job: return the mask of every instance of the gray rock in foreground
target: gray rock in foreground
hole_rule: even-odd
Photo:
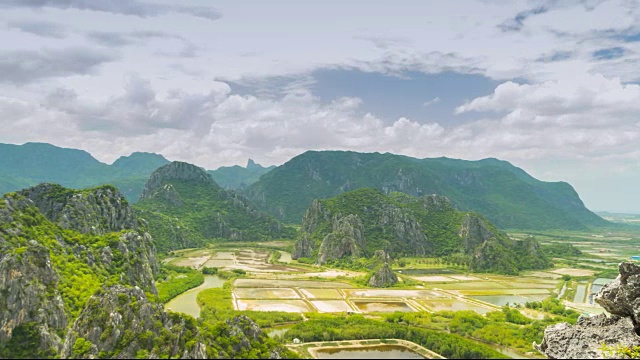
[[[603,314],[590,317],[580,317],[575,326],[565,323],[559,323],[548,327],[545,331],[543,340],[540,345],[534,343],[534,348],[553,359],[578,358],[598,359],[605,358],[625,358],[625,356],[614,352],[603,352],[603,345],[614,349],[619,346],[629,347],[640,346],[640,289],[640,266],[628,262],[624,262],[619,265],[620,275],[612,282],[604,286],[596,296],[595,301],[613,315],[609,317]]]

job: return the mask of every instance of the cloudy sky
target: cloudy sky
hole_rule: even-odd
[[[602,1],[513,1],[493,0],[344,2],[340,1],[275,1],[67,0],[0,0],[0,142],[18,144],[35,141],[86,150],[107,164],[136,150],[160,153],[171,160],[188,161],[212,170],[222,165],[245,164],[249,157],[264,165],[280,164],[308,149],[342,149],[399,153],[420,158],[445,156],[472,160],[491,157],[508,160],[541,180],[570,182],[591,210],[640,212],[640,0]]]

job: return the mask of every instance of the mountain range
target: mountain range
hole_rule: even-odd
[[[420,159],[386,153],[360,153],[348,151],[307,151],[264,175],[256,182],[244,190],[244,194],[258,206],[285,222],[299,223],[305,211],[314,199],[331,197],[350,190],[369,187],[379,189],[384,193],[401,192],[416,196],[435,194],[446,196],[458,210],[478,212],[501,229],[556,229],[585,230],[591,227],[605,226],[609,223],[587,209],[574,189],[567,182],[544,182],[534,178],[521,169],[507,162],[492,158],[475,161],[470,161],[446,158],[430,158]]]
[[[139,198],[145,183],[153,171],[171,162],[159,154],[144,152],[135,152],[128,156],[123,156],[119,158],[111,165],[100,162],[86,151],[75,149],[62,148],[46,143],[26,143],[22,145],[0,144],[0,194],[15,191],[45,182],[57,183],[67,187],[78,189],[97,186],[104,184],[112,184],[120,189],[128,201],[135,203]],[[261,175],[275,167],[263,167],[250,160],[245,168],[239,166],[223,167],[208,172],[220,186],[229,189],[240,189],[255,181]]]
[[[360,153],[348,151],[308,151],[277,167],[263,167],[250,160],[245,168],[238,166],[225,167],[207,171],[221,188],[236,190],[259,209],[284,223],[299,224],[305,211],[315,199],[332,197],[344,192],[361,188],[375,188],[386,194],[401,192],[416,196],[435,194],[446,196],[458,210],[478,212],[498,227],[505,229],[556,229],[583,230],[611,224],[587,209],[574,189],[566,182],[544,182],[534,178],[521,169],[505,161],[491,158],[475,161],[470,161],[445,158],[429,158],[421,159],[386,153]],[[50,182],[73,188],[85,188],[109,183],[120,189],[129,202],[136,203],[140,197],[146,181],[154,170],[170,161],[158,154],[137,152],[120,158],[110,165],[98,161],[85,151],[60,148],[49,144],[27,143],[23,145],[0,144],[0,193],[14,191],[43,182]]]

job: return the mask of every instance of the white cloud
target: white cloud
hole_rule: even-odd
[[[428,106],[439,103],[441,101],[440,97],[436,97],[432,99],[424,102],[422,105],[424,106]]]
[[[210,168],[247,161],[249,156],[264,164],[281,163],[308,149],[341,149],[395,152],[413,156],[447,156],[474,159],[492,156],[523,164],[554,163],[558,159],[598,163],[608,161],[621,169],[638,158],[640,87],[627,82],[639,81],[640,41],[625,41],[625,36],[640,33],[640,13],[634,1],[585,2],[581,1],[444,1],[426,6],[423,2],[392,3],[379,1],[341,4],[258,2],[249,7],[234,1],[222,0],[212,9],[195,0],[179,6],[168,0],[111,4],[106,2],[45,0],[23,2],[15,0],[1,5],[6,28],[0,28],[0,41],[3,45],[0,61],[0,142],[46,141],[65,146],[84,148],[107,162],[133,151],[152,151]],[[355,96],[323,102],[313,94],[314,80],[309,74],[318,68],[344,68],[402,76],[405,71],[436,73],[448,71],[481,75],[504,81],[491,93],[459,105],[450,119],[381,119]],[[595,52],[620,47],[625,49],[617,59],[594,59]],[[441,108],[452,99],[439,92],[437,97],[424,102],[423,107]],[[249,84],[260,91],[250,94],[233,92],[228,84]],[[282,79],[276,86],[263,79]],[[560,167],[552,173],[570,175]],[[55,21],[64,17],[64,27]]]

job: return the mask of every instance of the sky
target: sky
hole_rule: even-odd
[[[509,161],[542,181],[568,181],[591,210],[640,213],[640,14],[640,1],[541,0],[371,1],[364,2],[324,1],[186,1],[0,0],[0,143],[48,142],[61,147],[84,149],[106,164],[135,151],[157,152],[172,160],[187,161],[209,169],[248,162],[249,157],[262,165],[279,165],[307,150],[349,150],[365,152],[388,152],[421,158],[442,156],[472,160],[493,157]]]

